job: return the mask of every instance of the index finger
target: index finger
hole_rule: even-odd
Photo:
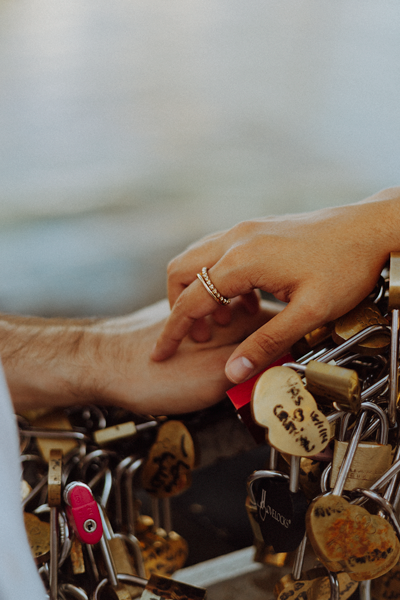
[[[220,306],[215,301],[206,291],[200,281],[197,279],[182,291],[177,299],[173,307],[170,315],[161,334],[156,343],[151,355],[151,358],[156,361],[161,361],[166,359],[173,355],[176,351],[184,337],[188,334],[195,321],[212,313]]]

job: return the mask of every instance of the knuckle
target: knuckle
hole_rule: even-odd
[[[309,322],[316,325],[324,323],[329,317],[329,310],[326,303],[321,299],[314,297],[312,302],[304,302],[301,308],[301,313],[303,318],[305,322]]]
[[[246,220],[239,223],[232,227],[231,232],[238,238],[246,237],[250,234],[252,235],[257,227],[258,222],[254,220]]]
[[[168,277],[173,277],[175,274],[179,269],[179,261],[178,257],[176,257],[170,261],[167,266],[167,273]]]
[[[269,334],[267,331],[259,331],[257,335],[254,339],[255,345],[260,354],[264,355],[267,354],[273,356],[282,351],[282,341],[277,336]]]

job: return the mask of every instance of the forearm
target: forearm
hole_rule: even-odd
[[[385,189],[355,204],[363,210],[363,223],[365,230],[365,235],[369,235],[371,239],[377,248],[389,256],[390,252],[400,250],[400,186]]]
[[[96,321],[88,320],[45,319],[41,318],[0,315],[0,355],[16,412],[36,407],[53,407],[77,404],[90,397],[92,363],[94,358],[93,353],[95,346],[91,330]],[[88,344],[92,345],[91,351],[88,350]]]

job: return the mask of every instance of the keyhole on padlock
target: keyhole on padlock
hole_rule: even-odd
[[[95,531],[97,527],[97,524],[95,520],[91,519],[87,519],[84,523],[83,526],[85,531],[89,533],[91,533]]]

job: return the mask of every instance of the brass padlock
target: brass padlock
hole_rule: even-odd
[[[306,365],[305,374],[307,383],[306,388],[315,398],[318,404],[331,406],[335,402],[339,410],[348,411],[355,413],[359,411],[361,403],[361,391],[357,371],[317,361],[311,361]]]
[[[132,421],[122,423],[95,431],[93,435],[95,442],[100,446],[104,446],[118,441],[130,437],[135,436],[137,432],[136,424]]]
[[[49,559],[50,547],[50,525],[47,523],[40,520],[38,516],[30,513],[24,513],[24,522],[27,535],[33,556],[38,564],[45,562]]]
[[[191,472],[195,463],[195,456],[194,443],[189,431],[181,421],[171,420],[162,424],[159,428],[156,440],[150,450],[142,470],[141,476],[143,488],[151,495],[160,498],[166,498],[181,493],[191,485]]]
[[[158,575],[152,574],[141,596],[141,600],[178,600],[182,599],[189,600],[205,600],[207,597],[207,593],[205,589],[193,586],[189,584],[180,582]]]
[[[366,328],[375,325],[389,325],[388,320],[382,315],[377,306],[370,298],[366,298],[360,304],[337,320],[335,326],[332,336],[335,342],[340,344]],[[374,335],[354,347],[354,351],[367,355],[372,355],[383,352],[390,345],[390,338],[389,333],[382,332]]]
[[[390,467],[392,459],[392,449],[390,444],[388,444],[388,422],[387,417],[383,410],[377,405],[371,405],[375,408],[370,408],[375,411],[379,418],[381,423],[380,434],[380,443],[374,442],[359,442],[354,458],[352,462],[343,488],[348,491],[358,488],[370,488],[373,483]],[[349,444],[341,440],[335,440],[330,482],[331,487],[334,487],[337,477],[339,471]]]
[[[54,411],[50,413],[42,415],[31,423],[34,428],[41,429],[45,429],[65,431],[72,431],[72,425],[68,418],[62,410],[58,411]],[[50,458],[50,451],[55,447],[60,448],[64,456],[79,445],[76,439],[64,439],[58,438],[56,442],[54,439],[42,437],[37,437],[36,440],[37,446],[41,455],[46,462],[49,462]]]

